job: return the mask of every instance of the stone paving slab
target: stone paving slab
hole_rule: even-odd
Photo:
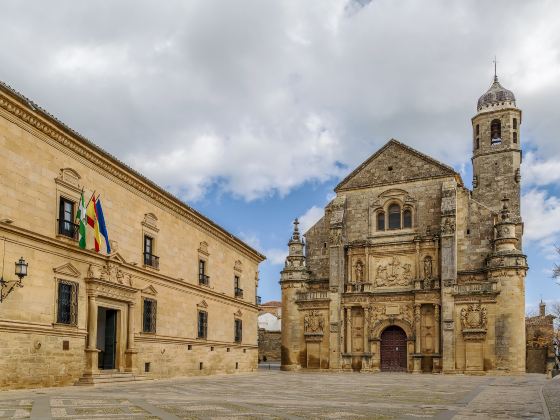
[[[26,418],[31,420],[98,419],[156,420],[197,419],[369,419],[477,419],[560,419],[560,380],[547,380],[544,375],[532,374],[512,377],[496,376],[432,375],[313,372],[283,372],[276,370],[261,370],[253,374],[226,375],[101,385],[94,387],[70,387],[0,392],[0,419]]]

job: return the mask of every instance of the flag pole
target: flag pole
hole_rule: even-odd
[[[94,190],[93,194],[92,195],[88,201],[88,202],[85,207],[87,208],[92,199],[93,198],[96,191]]]

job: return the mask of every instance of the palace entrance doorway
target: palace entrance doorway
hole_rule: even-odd
[[[116,365],[117,333],[117,317],[118,311],[114,309],[100,307],[98,308],[97,331],[97,349],[100,350],[98,357],[98,368],[106,370],[115,369]]]
[[[390,326],[385,329],[381,335],[381,371],[406,372],[407,370],[407,343],[406,334],[399,326]]]

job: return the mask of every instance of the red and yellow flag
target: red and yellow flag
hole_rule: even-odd
[[[100,247],[100,234],[99,225],[96,207],[96,201],[93,195],[87,207],[86,212],[87,221],[88,225],[94,229],[94,241],[95,251],[99,253]]]

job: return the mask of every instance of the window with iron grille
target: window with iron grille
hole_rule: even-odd
[[[143,298],[143,332],[150,333],[156,333],[156,321],[157,305],[157,301],[153,299],[147,298]]]
[[[242,320],[238,319],[235,319],[234,327],[235,331],[235,335],[234,333],[236,343],[240,343],[242,340]]]
[[[58,280],[57,307],[57,323],[72,325],[77,325],[78,305],[78,284],[74,282],[63,280]]]
[[[74,222],[74,211],[75,203],[67,198],[60,197],[59,209],[58,230],[58,234],[72,238],[76,238],[77,230],[77,226]]]
[[[203,260],[199,260],[199,284],[208,286],[209,284],[209,277],[206,273],[206,261]]]
[[[207,337],[207,332],[208,316],[207,312],[203,311],[198,311],[198,333],[197,337],[202,339],[206,339]]]

